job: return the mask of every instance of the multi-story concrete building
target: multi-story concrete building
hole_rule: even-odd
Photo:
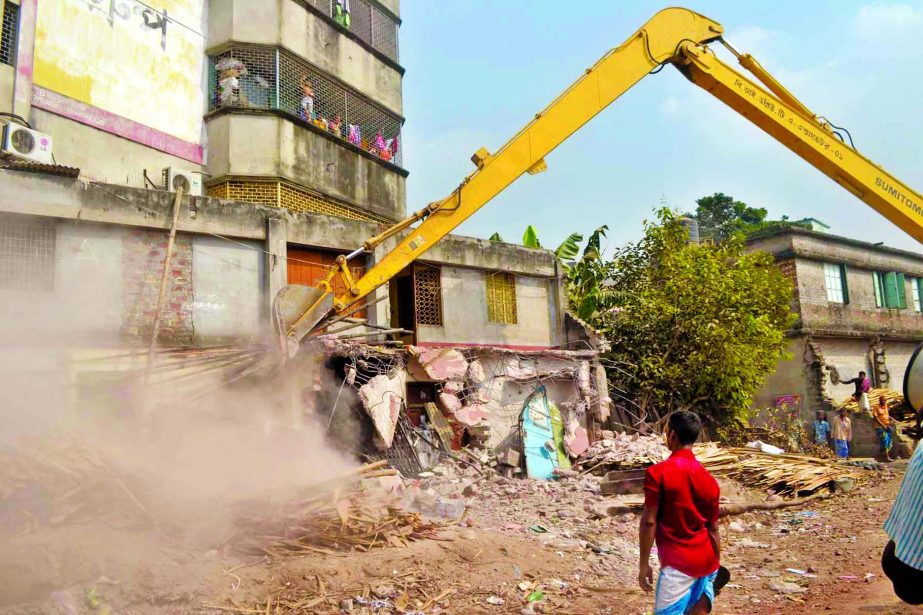
[[[337,256],[406,214],[401,126],[404,122],[398,37],[400,24],[398,0],[243,0],[170,2],[169,9],[130,0],[5,0],[0,59],[0,110],[52,137],[55,166],[25,168],[7,157],[0,200],[3,272],[0,288],[34,287],[65,292],[70,256],[89,266],[72,245],[91,250],[107,272],[92,274],[96,284],[112,283],[95,294],[109,306],[93,314],[109,314],[108,331],[129,341],[143,339],[157,289],[153,264],[163,250],[170,222],[168,193],[162,190],[162,171],[167,168],[202,177],[203,191],[179,215],[176,275],[167,302],[173,311],[161,342],[183,344],[252,336],[265,329],[267,310],[276,291],[287,282],[314,283]],[[549,253],[454,237],[381,289],[370,319],[414,330],[413,342],[424,344],[490,344],[533,349],[557,346],[564,333],[560,270]],[[384,247],[356,263],[359,271],[373,263]]]
[[[859,371],[866,371],[875,387],[901,392],[905,369],[913,351],[923,338],[923,255],[833,235],[815,229],[824,227],[813,220],[810,228],[796,225],[772,230],[749,238],[749,247],[772,253],[781,269],[792,278],[795,286],[793,310],[799,317],[790,333],[791,360],[781,362],[755,399],[756,407],[769,407],[797,400],[806,418],[819,410],[829,410],[852,394],[852,386],[841,384],[842,380],[855,378]]]

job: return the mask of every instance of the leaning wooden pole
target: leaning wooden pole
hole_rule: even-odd
[[[162,316],[163,305],[165,300],[173,251],[175,240],[178,220],[183,194],[182,186],[176,188],[173,204],[172,219],[165,254],[160,286],[148,352],[147,362],[144,379],[145,399],[145,414],[150,410],[147,401],[147,393],[151,372],[155,362],[157,342]]]

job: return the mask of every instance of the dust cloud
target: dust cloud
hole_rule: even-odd
[[[168,603],[194,592],[197,583],[232,555],[233,510],[251,503],[295,498],[302,489],[355,469],[356,461],[325,440],[326,417],[316,419],[303,392],[326,387],[322,364],[308,358],[274,377],[244,379],[233,385],[224,384],[230,369],[206,369],[214,362],[205,355],[179,360],[168,352],[158,355],[152,377],[145,388],[146,348],[119,346],[118,317],[96,297],[91,279],[77,295],[3,292],[0,296],[0,613],[15,612],[16,605],[36,601],[52,604],[46,612],[79,612],[83,594],[102,583],[126,592],[140,583],[150,595],[145,599]],[[263,357],[274,350],[253,351],[252,357]],[[69,280],[70,289],[81,289],[79,281]]]

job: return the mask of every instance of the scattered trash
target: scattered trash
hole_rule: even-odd
[[[867,583],[872,583],[872,582],[876,577],[876,575],[872,573],[866,573],[863,580]]]
[[[526,598],[528,602],[537,602],[543,600],[545,596],[544,592],[540,590],[535,590],[529,594]]]
[[[493,605],[500,606],[505,604],[505,600],[501,597],[494,595],[490,595],[486,600],[489,604]]]
[[[538,534],[547,533],[550,531],[547,528],[541,525],[536,524],[536,525],[529,526],[529,530],[535,533],[540,533]]]
[[[739,521],[732,521],[728,526],[728,530],[739,533],[743,533],[747,531],[747,528],[745,524]]]
[[[803,570],[792,568],[787,568],[786,571],[787,572],[808,578],[816,578],[817,575],[811,573],[807,570]]]

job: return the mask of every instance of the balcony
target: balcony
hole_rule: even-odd
[[[343,145],[388,166],[393,165],[402,171],[401,134],[402,118],[345,85],[289,51],[275,47],[248,45],[234,45],[210,56],[209,97],[209,112],[266,110],[279,113]],[[360,13],[354,8],[363,2],[353,0],[353,19]],[[326,4],[328,0],[310,0],[314,4]]]
[[[395,63],[399,62],[398,33],[399,24],[396,19],[376,5],[366,0],[350,0],[349,5],[351,10],[348,14],[343,10],[344,4],[337,0],[300,0],[304,3],[311,6],[326,16],[331,18],[338,26],[354,35],[363,42]]]

